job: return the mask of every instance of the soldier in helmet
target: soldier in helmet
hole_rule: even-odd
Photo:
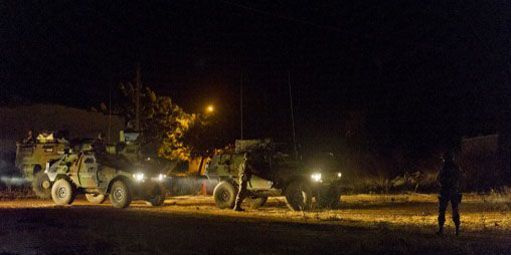
[[[451,203],[452,211],[452,219],[455,225],[456,229],[456,235],[459,235],[460,227],[460,216],[458,207],[461,202],[462,196],[460,190],[461,177],[462,177],[461,171],[457,164],[454,161],[452,152],[449,151],[444,154],[443,157],[444,164],[437,177],[437,181],[440,185],[439,202],[439,214],[438,219],[439,229],[437,234],[441,235],[443,234],[445,219],[445,213],[449,202]]]
[[[243,211],[245,210],[241,208],[241,205],[247,194],[247,185],[254,171],[253,160],[251,153],[247,152],[244,155],[243,163],[239,165],[239,189],[236,197],[234,209],[233,207],[234,212],[235,211]]]
[[[93,141],[92,146],[94,152],[98,154],[105,154],[106,152],[106,146],[103,139],[103,134],[101,131],[97,136],[95,140]]]
[[[31,131],[30,129],[27,133],[26,137],[22,140],[22,143],[27,144],[33,144],[34,142],[34,137],[32,129]]]

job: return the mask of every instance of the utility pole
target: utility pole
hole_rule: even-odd
[[[292,72],[288,71],[288,85],[289,89],[290,107],[291,116],[292,134],[293,145],[294,151],[294,155],[295,159],[298,159],[298,153],[296,139],[295,121],[294,116],[293,99],[292,95],[291,78],[291,73]]]
[[[109,104],[108,109],[109,107],[108,127],[108,139],[107,141],[110,145],[111,139],[111,135],[112,117],[112,87],[110,83],[109,88]]]
[[[240,86],[240,139],[242,139],[244,138],[243,129],[243,71],[241,71]]]
[[[135,85],[135,131],[140,131],[140,102],[141,84],[141,79],[140,68],[140,64],[137,64],[136,70]]]

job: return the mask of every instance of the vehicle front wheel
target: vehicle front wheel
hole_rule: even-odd
[[[85,196],[88,202],[92,203],[93,204],[101,204],[106,200],[106,196],[103,194],[98,194],[86,193]]]
[[[231,209],[234,207],[237,191],[235,187],[230,183],[226,181],[221,181],[215,188],[213,192],[214,199],[217,207],[221,209],[227,209],[225,208]]]
[[[110,191],[109,198],[113,206],[113,207],[120,208],[125,208],[129,206],[131,202],[132,198],[130,189],[126,182],[122,180],[116,180],[112,185],[110,189]]]
[[[161,206],[164,204],[165,198],[165,192],[163,191],[158,187],[157,187],[154,193],[147,201],[151,206]]]
[[[249,197],[244,200],[248,203],[248,204],[250,208],[255,209],[257,209],[264,205],[267,202],[268,198],[269,197],[263,196],[261,197]]]
[[[32,189],[36,195],[36,196],[40,198],[45,199],[51,198],[51,185],[52,187],[50,180],[48,176],[45,172],[41,171],[34,176],[34,178],[32,184]]]
[[[56,205],[68,205],[72,203],[76,196],[76,190],[74,186],[71,182],[66,179],[63,178],[58,180],[53,184],[51,191],[51,196]]]
[[[292,182],[286,187],[285,191],[286,203],[291,210],[298,211],[306,211],[311,209],[312,205],[312,192],[310,186],[306,182],[297,180]]]

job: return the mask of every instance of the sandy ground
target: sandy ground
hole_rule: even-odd
[[[34,200],[27,199],[7,201],[0,201],[0,254],[371,254],[511,254],[511,201],[508,197],[465,195],[462,210],[463,234],[457,238],[453,234],[452,222],[448,221],[445,237],[434,236],[436,225],[436,195],[356,195],[343,197],[343,207],[338,210],[304,212],[289,212],[282,197],[270,199],[265,207],[240,213],[215,208],[213,200],[209,197],[178,197],[166,199],[165,206],[156,208],[148,206],[143,202],[136,202],[128,209],[114,209],[107,203],[94,207],[80,198],[71,206],[57,207],[49,200]]]

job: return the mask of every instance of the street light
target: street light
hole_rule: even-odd
[[[214,106],[212,105],[208,105],[206,108],[206,113],[210,114],[214,112],[215,110]]]

